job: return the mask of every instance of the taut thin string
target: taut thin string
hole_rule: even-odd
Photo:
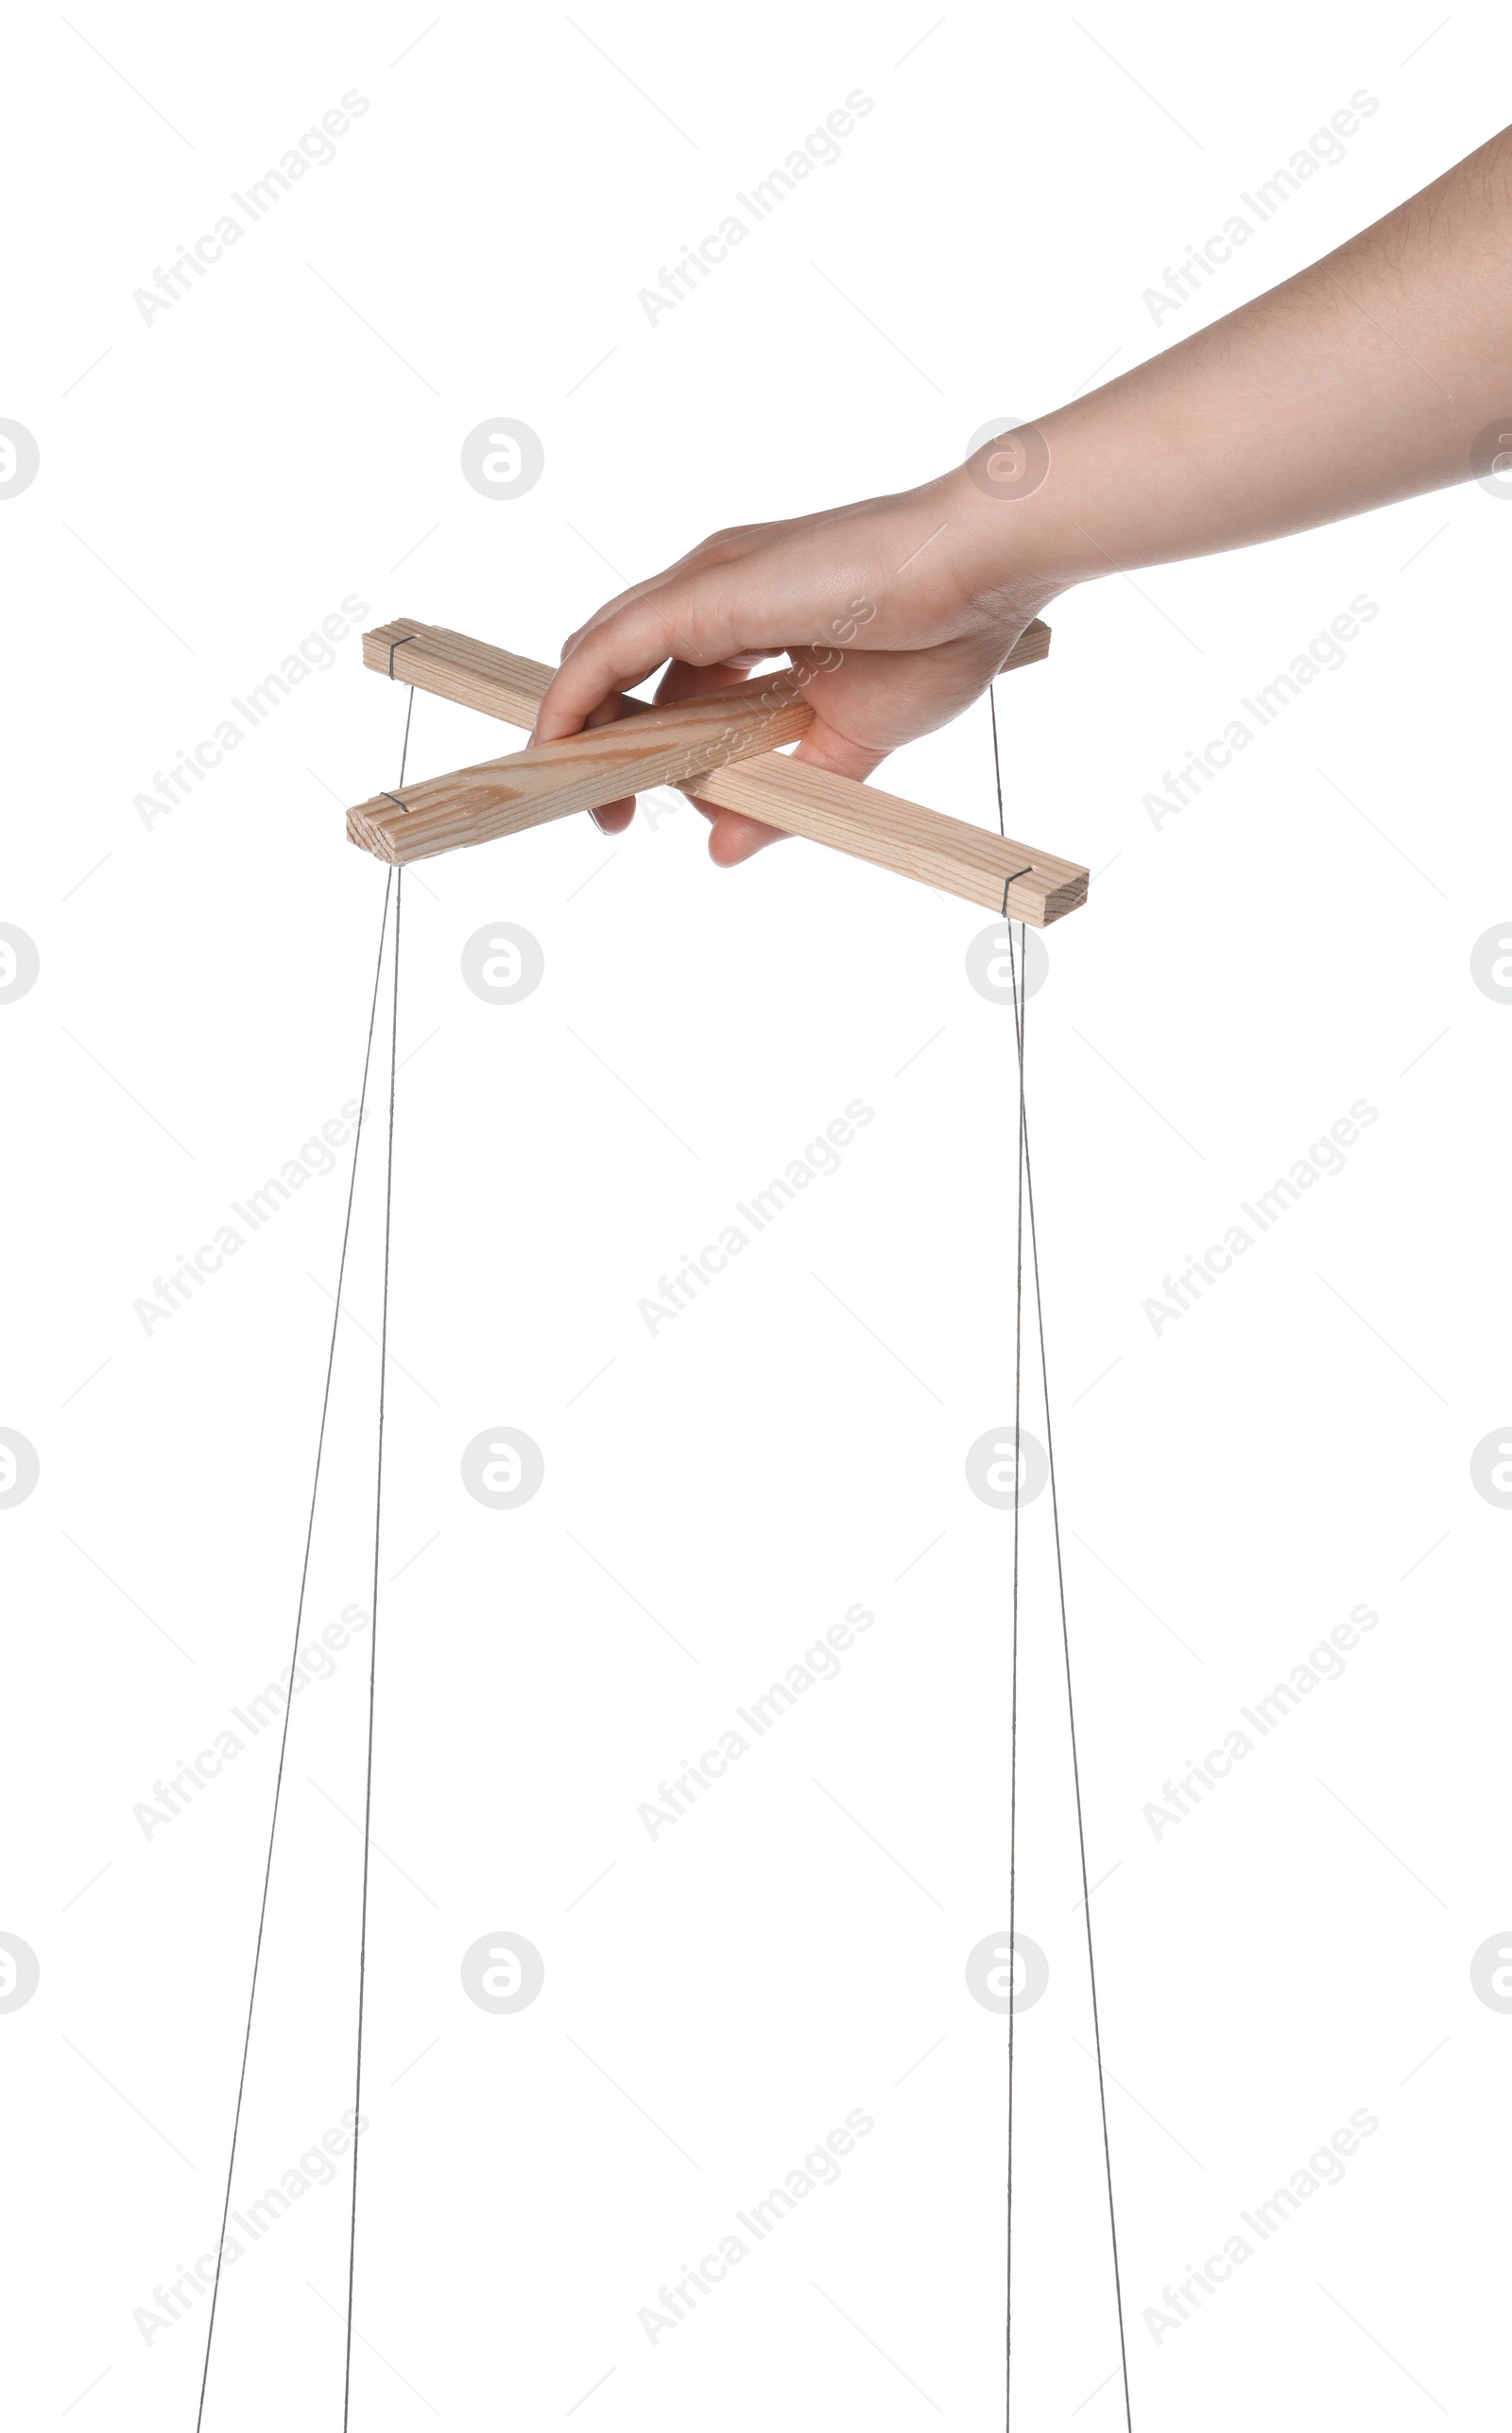
[[[1019,1582],[1023,1216],[1027,1205],[1084,1917],[1126,2433],[1133,2432],[1025,1089],[1026,928],[1020,923],[1020,945],[1016,958],[1011,922],[1007,927],[1019,1074],[1018,1198],[1018,1253],[1015,1313],[1015,1489],[1011,1729],[1010,1729],[1010,1969],[1015,1974],[1017,1728],[1018,1729]],[[1008,2386],[1005,2393],[1005,2418],[1011,2417],[1012,2161],[1013,2161],[1014,2012],[1010,2002],[1008,2045]],[[1001,766],[994,704],[992,707],[994,768],[1001,828],[1003,825]]]
[[[1103,2062],[1085,1830],[1054,1443],[1030,1149],[1023,1100],[1023,999],[1015,981],[1015,1001],[1021,1083],[1021,1135],[1024,1190],[1026,1195],[1045,1418],[1047,1454],[1075,1809],[1095,2056],[1126,2433],[1133,2433],[1105,2075]],[[1021,941],[1026,976],[1026,939],[1021,923]]]
[[[991,723],[997,810],[1001,836],[1005,838],[1005,830],[994,690],[989,682],[988,693]],[[1006,919],[1009,889],[1017,878],[1027,875],[1033,864],[1005,874],[1003,893],[1002,917]]]
[[[1017,1213],[1015,1303],[1014,1465],[1010,1720],[1009,1933],[1010,1940],[1007,2096],[1005,2322],[1005,2424],[1011,2424],[1014,2115],[1017,1950],[1016,1941],[1017,1799],[1019,1700],[1022,1436],[1022,1377],[1025,1128],[1022,1022],[1019,1042],[1019,1119],[1017,1151]],[[1012,928],[1008,931],[1017,1020],[1020,1014],[1016,968],[1012,964]]]
[[[270,1824],[233,2120],[195,2432],[201,2433],[208,2382],[260,1971],[293,1702],[292,1692],[284,1709]],[[359,1117],[353,1148],[328,1354],[294,1630],[290,1679],[298,1662],[335,1362],[363,1128]],[[365,1109],[393,874],[391,870],[385,896],[358,1109]]]
[[[402,879],[391,868],[386,884],[343,1231],[291,1649],[291,1676],[298,1665],[347,1267],[390,903],[394,908],[394,1039],[397,1035],[398,961]],[[291,1697],[284,1705],[233,2118],[195,2431],[202,2433],[223,2265],[266,1924],[293,1704]],[[384,1341],[387,1345],[388,1233],[392,1181],[394,1055],[391,1040],[384,1276]],[[365,1831],[361,1952],[359,1956],[358,2085],[360,2098],[362,2009],[361,1986],[365,1961],[368,1880],[368,1837]],[[370,1656],[368,1756],[368,1812],[370,1820],[372,1746],[372,1660]],[[407,705],[399,783],[403,785],[414,702],[413,685]],[[378,1458],[381,1493],[383,1410],[383,1374],[381,1371]],[[346,2373],[350,2392],[351,2342],[350,2319],[351,2276],[349,2260],[349,2297]],[[376,1631],[377,1534],[375,1523],[373,1627]],[[353,2234],[354,2237],[356,2135],[353,2139]]]
[[[355,2048],[352,2186],[349,2232],[349,2263],[344,2360],[342,2433],[348,2433],[350,2417],[365,2015],[366,1976],[370,1868],[379,1593],[390,1264],[403,871],[400,867],[394,891],[394,933],[389,1084],[386,1169],[382,1303],[374,1503],[372,1592],[366,1758]],[[403,785],[414,697],[411,686],[399,782]]]

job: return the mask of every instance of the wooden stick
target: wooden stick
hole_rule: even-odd
[[[445,629],[399,618],[362,635],[365,667],[529,730],[555,670],[544,664]],[[1048,624],[1033,619],[1004,662],[999,673],[1011,672],[1047,657],[1052,636]],[[645,706],[628,698],[626,705],[631,713]]]
[[[648,708],[558,740],[375,798],[349,812],[348,836],[385,860],[402,863],[502,836],[661,785],[679,785],[730,761],[768,751],[775,744],[793,739],[812,722],[813,711],[793,682],[741,683],[674,705]]]
[[[801,836],[1040,928],[1085,904],[1090,880],[1087,869],[900,798],[778,753],[727,768],[685,790],[783,831]]]
[[[576,736],[403,789],[403,799],[381,795],[349,812],[348,837],[382,859],[402,863],[532,825],[658,783],[679,784],[693,796],[855,855],[1040,927],[1085,902],[1089,876],[1084,868],[776,752],[769,746],[800,733],[813,716],[789,670],[772,678],[659,709],[626,700],[626,716]],[[542,664],[438,628],[400,619],[363,636],[364,663],[370,668],[523,726],[531,725],[553,671]],[[1048,651],[1050,630],[1036,619],[1005,662],[1005,670],[1031,663]]]
[[[438,627],[401,618],[362,635],[365,667],[529,730],[554,671],[548,666]]]

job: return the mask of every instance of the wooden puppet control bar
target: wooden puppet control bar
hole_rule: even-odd
[[[348,811],[348,838],[385,862],[401,864],[505,835],[663,784],[1035,925],[1044,926],[1086,902],[1089,874],[1083,867],[782,754],[774,748],[801,734],[814,715],[788,671],[674,705],[649,707],[627,700],[624,716],[575,735],[378,796]],[[370,669],[528,729],[554,672],[543,664],[438,628],[401,618],[363,635],[364,664]],[[1047,655],[1051,631],[1036,619],[1005,662],[1005,672]]]

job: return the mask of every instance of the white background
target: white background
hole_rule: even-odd
[[[314,1181],[149,1336],[132,1303],[356,1094],[383,878],[345,844],[340,806],[396,782],[404,692],[363,672],[354,633],[191,798],[146,826],[133,801],[349,596],[545,658],[617,584],[731,521],[783,514],[923,477],[991,417],[1048,408],[1297,269],[1483,141],[1507,114],[1491,9],[31,13],[12,27],[4,103],[11,244],[1,411],[36,437],[41,471],[2,502],[7,837],[0,915],[37,941],[35,988],[1,1009],[9,1146],[1,1423],[37,1448],[41,1478],[5,1512],[5,1929],[35,1951],[36,1994],[3,2014],[8,2422],[113,2428],[194,2421],[205,2301],[141,2324],[216,2231],[271,1792],[273,1732],[149,1838],[132,1815],[289,1660],[345,1177]],[[582,819],[420,869],[406,885],[353,2425],[864,2422],[901,2429],[1000,2420],[1005,2022],[972,2001],[968,1952],[1005,1927],[1008,1521],[971,1494],[967,1446],[1011,1410],[1011,1018],[968,985],[963,956],[984,917],[802,843],[720,875],[687,807],[608,841]],[[1011,828],[1096,871],[1090,907],[1050,933],[1028,1069],[1135,2424],[1487,2423],[1502,2391],[1502,2096],[1512,2020],[1475,1996],[1471,1956],[1512,1923],[1506,1878],[1504,1582],[1512,1518],[1475,1493],[1469,1457],[1507,1419],[1504,1112],[1510,1011],[1475,987],[1471,945],[1512,909],[1505,833],[1503,551],[1512,509],[1472,485],[1286,544],[1069,596],[1050,661],[1000,685]],[[1021,2020],[1018,2350],[1025,2424],[1121,2423],[1046,1497],[1026,1512],[1020,1921],[1049,1961],[1049,1992]],[[237,2202],[256,2197],[350,2106],[365,1641],[296,1706]],[[226,2283],[206,2426],[339,2423],[346,2167],[275,2225]],[[375,1352],[344,1327],[307,1620],[316,1631],[369,1594]],[[815,1185],[655,1338],[637,1314],[660,1278],[857,1096],[875,1110],[839,1172]],[[876,1616],[837,1679],[816,1686],[674,1829],[644,1831],[656,1787],[858,1600]],[[1142,800],[1361,593],[1380,613],[1203,798],[1158,831]],[[1143,1811],[1355,1607],[1380,1622],[1349,1658],[1183,1822],[1156,1838]],[[875,103],[847,140],[677,311],[651,326],[636,300],[852,91]],[[875,2124],[824,2187],[654,2345],[637,2319],[852,2109]],[[1359,1098],[1380,1111],[1324,1179],[1178,1323],[1142,1307]],[[163,266],[350,91],[369,101],[335,148],[167,313],[132,302]],[[1360,91],[1380,107],[1324,168],[1160,329],[1143,300]],[[1380,2124],[1326,2186],[1175,2332],[1143,2320],[1355,2111]],[[957,816],[991,821],[986,707],[897,758],[886,783]],[[541,436],[546,471],[528,496],[499,502],[465,485],[464,437],[507,414]],[[513,1009],[463,986],[462,943],[506,919],[541,940],[545,977]],[[546,1458],[527,1506],[484,1510],[459,1481],[480,1430],[525,1430]],[[545,1986],[512,2016],[471,2003],[463,1952],[508,1929],[541,1952]],[[507,730],[416,699],[411,773],[511,748]],[[375,1328],[373,1193],[360,1193],[353,1314]]]

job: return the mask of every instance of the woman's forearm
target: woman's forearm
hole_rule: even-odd
[[[1091,395],[1040,421],[1050,468],[1030,495],[1014,498],[1010,464],[1001,497],[994,497],[988,449],[978,453],[958,484],[974,583],[1042,578],[1057,589],[1099,574],[1215,552],[1271,539],[1469,477],[1477,440],[1489,462],[1500,415],[1512,450],[1512,133],[1503,133],[1326,259]]]

